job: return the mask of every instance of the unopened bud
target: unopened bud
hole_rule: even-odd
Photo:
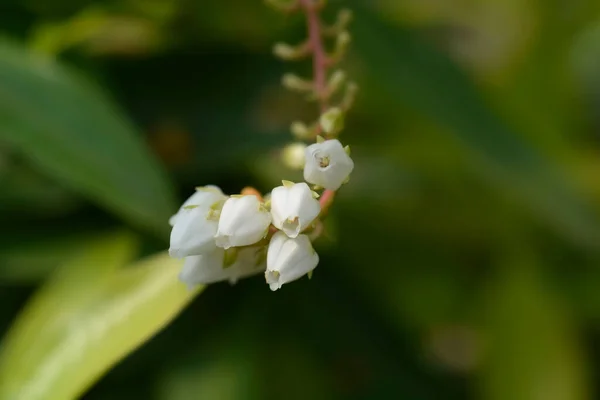
[[[297,60],[301,59],[309,54],[309,46],[305,43],[297,46],[293,46],[286,43],[279,42],[274,45],[273,49],[273,53],[278,57],[284,60],[289,61]]]
[[[290,125],[290,130],[296,139],[302,140],[313,139],[317,133],[318,126],[316,123],[308,127],[305,123],[299,121],[295,121]]]
[[[344,56],[349,45],[351,41],[351,37],[349,33],[344,30],[339,33],[336,37],[335,49],[331,57],[332,62],[339,62]]]
[[[303,143],[293,143],[288,145],[283,149],[282,154],[282,159],[285,165],[290,168],[296,170],[301,170],[304,168],[305,158],[305,153],[306,145]]]
[[[337,92],[346,80],[346,75],[344,71],[340,70],[336,70],[331,76],[328,81],[327,86],[327,92],[328,96],[330,96]]]
[[[344,114],[342,110],[337,107],[333,107],[328,110],[323,114],[321,116],[319,121],[323,131],[329,135],[334,135],[338,133],[343,129],[344,125]]]
[[[346,29],[352,20],[353,15],[351,10],[347,9],[343,9],[338,12],[335,23],[332,25],[323,29],[323,33],[328,36],[335,36]]]
[[[314,89],[314,85],[312,81],[305,80],[294,74],[289,73],[282,76],[282,82],[283,86],[291,90],[297,91],[304,92],[312,91]]]

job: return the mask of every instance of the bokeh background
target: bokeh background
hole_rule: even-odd
[[[327,221],[327,232],[316,244],[321,260],[312,280],[302,279],[272,294],[259,276],[231,286],[217,283],[196,296],[176,281],[178,264],[162,254],[168,245],[168,218],[197,185],[215,184],[232,194],[251,184],[266,193],[282,179],[297,180],[301,174],[283,165],[279,150],[291,140],[288,128],[292,120],[316,118],[316,107],[279,85],[283,72],[311,73],[309,63],[285,64],[271,56],[275,41],[299,42],[306,35],[302,16],[282,16],[259,1],[127,0],[4,0],[0,6],[0,258],[0,398],[5,399],[145,399],[168,400],[215,399],[387,399],[580,400],[597,398],[600,369],[600,112],[600,3],[594,0],[552,1],[528,0],[331,0],[324,17],[330,22],[341,7],[353,8],[352,45],[342,66],[360,86],[357,102],[348,118],[342,141],[351,145],[356,166],[350,183],[342,188]]]

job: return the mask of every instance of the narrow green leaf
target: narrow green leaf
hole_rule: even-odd
[[[190,291],[176,279],[181,262],[170,258],[167,254],[158,254],[126,268],[113,269],[123,261],[117,257],[108,260],[98,248],[78,259],[78,268],[73,264],[62,269],[60,274],[28,305],[4,341],[0,358],[0,399],[22,400],[47,399],[72,399],[78,397],[109,368],[143,343],[172,320],[185,305],[202,289]],[[97,264],[103,261],[112,264],[107,273],[100,274],[83,272],[92,264]]]
[[[1,244],[0,249],[0,281],[14,283],[34,283],[39,282],[51,275],[54,270],[62,265],[83,249],[96,245],[103,236],[89,230],[75,233],[59,231],[50,233],[37,231],[32,237],[25,237],[12,234],[10,238],[15,241]]]
[[[525,139],[528,135],[520,132],[494,112],[483,95],[468,76],[448,57],[413,32],[402,28],[394,28],[376,19],[368,9],[356,7],[362,18],[357,18],[353,30],[357,52],[363,60],[368,60],[370,81],[363,84],[365,92],[377,88],[379,95],[373,94],[382,106],[378,108],[382,120],[393,121],[395,110],[394,104],[411,108],[427,119],[444,128],[462,145],[474,166],[474,171],[509,194],[574,243],[597,249],[600,242],[600,225],[598,216],[582,195],[570,182],[564,171],[554,164],[532,143]],[[432,141],[432,146],[440,145]]]
[[[149,152],[138,132],[100,88],[75,72],[56,62],[30,53],[26,49],[6,41],[0,41],[0,140],[7,142],[18,149],[43,172],[111,210],[134,224],[164,235],[168,226],[165,222],[175,207],[172,191],[161,167]]]

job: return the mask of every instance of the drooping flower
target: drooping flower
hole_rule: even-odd
[[[280,231],[273,236],[269,244],[267,256],[267,269],[265,272],[266,281],[269,285],[272,291],[280,289],[283,284],[296,280],[313,270],[317,265],[319,261],[318,254],[315,252],[309,239],[306,235],[300,235],[295,238],[290,238]]]
[[[245,246],[254,244],[266,236],[271,220],[271,215],[262,202],[254,195],[241,195],[239,196],[233,196],[226,201],[222,209],[215,238],[217,246],[227,249],[231,247]]]
[[[217,201],[221,198],[224,198],[225,196],[219,187],[212,185],[206,185],[208,186],[200,187],[196,188],[196,191],[184,202],[180,208],[177,213],[170,217],[169,222],[170,226],[174,226],[178,216],[184,210],[189,206],[203,204],[209,202],[213,202]],[[215,198],[215,200],[208,200],[211,198]]]
[[[313,192],[305,182],[294,184],[290,182],[284,181],[284,185],[274,188],[271,195],[271,213],[274,226],[282,231],[291,238],[297,237],[304,229],[308,227],[319,214],[321,208],[319,202],[314,197]]]
[[[199,255],[215,246],[214,236],[217,230],[219,216],[220,210],[226,198],[220,191],[211,189],[205,191],[201,189],[187,201],[188,205],[185,205],[177,214],[174,219],[174,225],[171,231],[169,252],[172,257],[181,258],[193,255]]]
[[[257,247],[233,248],[226,250],[215,246],[212,250],[202,255],[186,257],[182,270],[179,275],[179,279],[189,287],[191,288],[197,285],[214,283],[221,281],[229,281],[232,285],[240,279],[263,273],[266,268],[266,246]]]
[[[338,139],[333,139],[310,145],[305,149],[305,156],[304,179],[308,182],[322,187],[329,190],[337,190],[348,178],[354,167],[354,163]]]

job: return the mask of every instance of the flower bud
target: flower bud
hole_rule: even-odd
[[[269,285],[272,291],[280,289],[283,284],[293,281],[310,272],[318,265],[319,258],[306,235],[300,235],[295,238],[289,238],[282,232],[277,232],[271,239],[268,249],[267,258],[267,269],[265,272],[266,281]]]
[[[251,245],[259,241],[266,236],[271,220],[271,215],[255,195],[242,195],[240,196],[233,196],[226,201],[222,209],[218,226],[217,232],[215,236],[217,246],[227,249],[230,247],[235,247]]]
[[[182,270],[179,275],[179,279],[190,288],[200,284],[208,284],[226,280],[233,284],[237,282],[239,279],[249,277],[260,273],[264,273],[266,266],[266,246],[258,247],[250,247],[241,249],[233,254],[234,259],[229,261],[233,262],[228,264],[226,255],[227,251],[219,247],[214,246],[212,250],[200,256],[192,256],[186,258]]]
[[[333,107],[328,110],[323,114],[320,117],[319,121],[323,131],[330,135],[334,135],[338,133],[343,129],[344,123],[344,114],[342,110],[337,107]]]
[[[293,238],[297,237],[304,229],[308,227],[319,214],[321,208],[319,202],[314,197],[313,193],[307,184],[303,182],[296,184],[284,181],[284,186],[277,187],[272,190],[271,201],[271,213],[274,226],[284,232],[288,237]]]
[[[169,220],[169,225],[174,226],[178,216],[186,207],[194,205],[198,205],[206,203],[213,203],[225,197],[221,189],[216,186],[212,185],[206,185],[208,186],[200,187],[196,188],[196,192],[185,201],[180,208],[177,213],[172,216]]]
[[[298,170],[302,170],[305,163],[304,159],[305,155],[305,150],[307,146],[303,143],[293,143],[286,146],[282,151],[282,159],[285,165],[291,169]]]
[[[313,144],[307,147],[305,153],[304,179],[308,182],[322,187],[329,190],[337,190],[348,178],[354,167],[354,163],[340,143],[337,139],[333,139]]]

